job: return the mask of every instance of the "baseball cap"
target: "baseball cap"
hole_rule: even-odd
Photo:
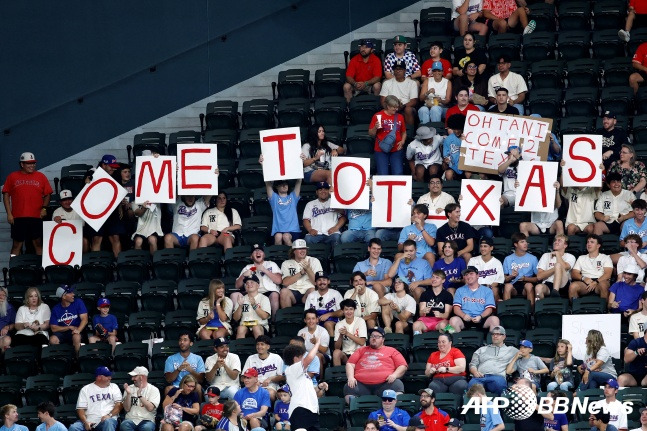
[[[464,425],[463,424],[459,419],[456,418],[452,419],[444,425],[447,426],[451,426],[455,427],[460,428]]]
[[[20,157],[20,162],[31,163],[36,163],[36,159],[33,153],[29,152],[23,152]]]
[[[619,385],[617,381],[617,380],[612,378],[612,379],[607,380],[605,383],[609,386],[616,389],[619,389]]]
[[[102,157],[101,163],[109,165],[111,167],[115,168],[119,168],[120,165],[117,162],[117,160],[115,156],[108,154],[107,154]]]
[[[432,64],[432,71],[437,70],[443,70],[442,62],[438,61],[434,61]]]
[[[375,327],[368,330],[368,336],[369,336],[374,332],[379,332],[383,337],[385,334],[385,330],[379,327]]]
[[[372,40],[368,39],[363,39],[360,44],[361,45],[365,46],[369,48],[374,48],[374,44]]]
[[[139,367],[135,367],[132,371],[128,373],[131,376],[141,375],[148,376],[149,374],[149,372],[147,368],[143,366],[137,366]]]
[[[425,126],[421,126],[416,130],[416,134],[415,138],[419,140],[424,140],[433,138],[436,134],[436,129]]]
[[[259,250],[264,251],[264,248],[262,244],[254,244],[252,248],[252,252]]]
[[[514,149],[519,150],[519,146],[512,145],[514,146],[509,146],[507,150],[506,149],[505,154],[510,154],[510,152]]]
[[[218,387],[214,386],[211,386],[207,389],[206,394],[206,395],[210,397],[219,396],[220,394],[220,390]]]
[[[418,391],[418,395],[425,393],[432,397],[434,396],[434,391],[430,388],[423,388],[425,389],[421,389]]]
[[[397,61],[393,64],[392,69],[400,68],[402,69],[406,69],[406,62],[403,60],[395,60]]]
[[[474,266],[468,266],[467,268],[463,270],[461,274],[464,275],[468,273],[473,272],[478,274],[478,269]]]
[[[534,348],[532,342],[528,340],[525,339],[520,342],[520,346],[526,347],[532,349]]]
[[[112,373],[109,368],[104,366],[99,366],[101,367],[97,367],[95,371],[95,376],[102,376],[111,377],[112,375]]]
[[[603,117],[609,118],[616,119],[617,117],[615,113],[616,112],[610,111],[605,111],[602,117],[605,118]]]
[[[410,418],[408,425],[414,427],[418,429],[425,429],[426,427],[424,423],[421,418],[417,416],[414,416]]]
[[[315,281],[316,281],[321,278],[329,279],[329,275],[326,272],[322,271],[318,271],[315,275]]]
[[[293,240],[292,249],[299,249],[308,248],[305,240],[303,239],[298,239],[294,241]]]
[[[399,36],[395,36],[393,40],[393,43],[408,43],[408,39],[405,36],[401,35],[397,35]]]
[[[74,290],[73,286],[67,285],[61,285],[56,291],[56,295],[58,298],[62,298],[63,295],[74,292]]]
[[[316,186],[316,190],[323,189],[329,189],[330,187],[330,185],[325,181],[320,181],[322,182],[317,182]]]
[[[291,392],[290,388],[288,384],[286,384],[282,386],[276,391],[279,392],[285,392],[291,394]]]
[[[258,371],[254,368],[248,368],[243,374],[243,376],[248,377],[258,377]]]
[[[74,198],[73,197],[73,195],[71,191],[67,189],[63,190],[62,190],[59,195],[59,200],[70,199]]]
[[[230,343],[229,339],[223,337],[219,337],[214,340],[214,347],[218,347],[224,345],[226,345]]]
[[[243,279],[243,284],[246,284],[246,282],[252,280],[250,281],[255,281],[256,283],[260,283],[259,278],[255,275],[257,274],[253,274],[249,276],[245,276]]]
[[[101,308],[106,307],[110,307],[111,305],[109,299],[105,298],[100,298],[97,302],[97,307]]]
[[[484,236],[480,238],[479,244],[483,244],[484,243],[490,246],[494,246],[494,242],[492,238],[485,236]]]
[[[490,332],[492,333],[496,332],[502,335],[506,335],[506,331],[504,327],[500,326],[494,326]]]
[[[397,395],[395,391],[390,389],[386,389],[388,390],[384,390],[381,397],[384,399],[386,398],[391,399],[397,399]]]

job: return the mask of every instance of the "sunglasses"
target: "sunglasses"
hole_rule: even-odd
[[[323,297],[319,297],[318,300],[318,304],[320,307],[323,306],[324,297],[323,299]]]
[[[382,398],[382,401],[385,402],[393,402],[396,400],[393,398]]]

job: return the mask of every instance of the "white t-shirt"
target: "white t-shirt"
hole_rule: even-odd
[[[104,388],[97,386],[94,382],[83,387],[80,391],[77,401],[76,408],[86,410],[86,417],[88,422],[98,424],[102,417],[110,413],[113,409],[116,403],[122,403],[122,394],[117,385],[111,382],[108,387]]]
[[[380,92],[380,96],[385,96],[392,95],[398,98],[402,104],[406,104],[413,99],[418,99],[418,86],[415,81],[407,77],[402,82],[398,82],[395,78],[388,79],[383,82],[381,91]]]
[[[642,313],[643,312],[639,312],[634,314],[630,317],[629,323],[629,327],[628,332],[630,333],[637,332],[640,337],[644,336],[645,329],[647,328],[647,315]]]
[[[138,388],[133,385],[129,385],[129,391],[131,395],[130,404],[131,404],[130,409],[125,416],[126,420],[131,420],[137,425],[142,421],[146,420],[154,422],[156,415],[156,410],[160,403],[160,398],[161,398],[159,389],[152,384],[148,383],[141,391],[141,396],[137,396]],[[142,397],[154,405],[156,408],[149,412],[143,405],[140,400]],[[123,394],[123,399],[126,399],[127,392],[125,390]]]
[[[637,264],[634,258],[631,255],[627,254],[626,255],[622,255],[619,259],[617,263],[617,273],[620,274],[624,272],[625,268],[632,264],[636,265]],[[637,283],[644,283],[645,273],[644,269],[640,269],[638,275],[637,279]],[[638,252],[638,256],[645,262],[647,262],[647,254]]]
[[[425,145],[417,139],[413,141],[407,146],[406,155],[407,160],[413,160],[416,165],[422,165],[426,168],[434,164],[442,164],[442,151],[440,145],[443,139],[440,135],[435,135],[430,145]]]
[[[573,187],[567,187],[565,196],[569,202],[569,206],[566,218],[566,227],[570,224],[585,224],[595,222],[594,214],[595,202],[601,189],[588,187],[580,189]]]
[[[333,312],[340,309],[339,305],[343,299],[341,295],[337,290],[329,288],[327,292],[323,295],[322,295],[316,290],[310,293],[307,297],[305,303],[304,310],[312,309],[319,310],[327,310],[327,312]],[[319,298],[324,298],[320,302]]]
[[[623,189],[616,197],[610,190],[601,194],[595,206],[595,211],[602,213],[606,216],[610,216],[609,222],[617,221],[619,216],[627,214],[632,211],[631,203],[635,200],[635,193]]]
[[[292,290],[295,290],[304,295],[309,289],[314,287],[314,285],[309,278],[307,273],[304,273],[296,282],[286,287]],[[281,271],[283,279],[296,274],[300,272],[302,268],[300,264],[292,259],[282,262]],[[320,262],[316,257],[306,256],[305,260],[307,260],[313,272],[316,273],[323,270]]]
[[[202,216],[201,222],[201,226],[206,226],[210,232],[211,229],[219,232],[228,227],[234,225],[242,225],[241,219],[236,209],[232,208],[232,222],[230,223],[226,215],[218,209],[214,207],[206,210]]]
[[[445,192],[441,192],[438,197],[433,198],[430,192],[423,195],[418,199],[417,204],[423,204],[427,206],[429,210],[429,214],[426,223],[434,223],[438,228],[445,224],[447,219],[444,210],[446,206],[451,203],[455,203],[454,197]],[[440,212],[436,211],[440,208]]]
[[[357,305],[355,312],[355,316],[360,317],[368,316],[370,314],[374,312],[381,312],[381,307],[378,302],[379,301],[379,297],[377,293],[371,289],[366,288],[365,293],[361,295],[357,295],[354,299]],[[355,291],[354,289],[349,289],[344,295],[344,299],[348,299],[352,296]]]
[[[538,263],[537,268],[548,271],[547,270],[553,269],[556,263],[556,257],[551,256],[551,251],[543,254]],[[575,258],[572,254],[568,253],[564,253],[563,260],[570,265],[571,269],[573,268],[576,262]],[[569,270],[564,272],[562,279],[562,286],[558,286],[561,288],[565,286],[567,282],[571,280],[571,271]],[[554,278],[554,274],[542,281],[545,282],[553,282]]]
[[[606,407],[610,415],[609,425],[613,425],[619,430],[623,428],[626,429],[628,428],[627,420],[627,416],[622,403],[616,399],[616,400],[609,403],[602,399],[591,404],[601,407]]]
[[[239,378],[231,379],[223,367],[221,367],[216,372],[209,385],[216,386],[222,391],[226,388],[231,387],[238,389],[240,388],[240,382]],[[241,371],[241,364],[239,356],[237,354],[229,352],[225,358],[225,363],[227,367],[233,370]],[[218,355],[217,353],[208,357],[205,362],[205,371],[210,372],[217,363]]]
[[[137,234],[146,237],[155,234],[159,236],[163,236],[163,231],[161,227],[161,217],[162,217],[160,209],[156,204],[152,203],[146,208],[148,208],[141,216],[137,217],[137,227],[135,232],[132,236],[133,239]],[[135,211],[143,207],[143,204],[137,204],[133,202],[131,205],[132,210]]]
[[[305,348],[308,353],[314,346],[312,342],[310,341],[313,335],[316,338],[320,340],[320,345],[323,346],[328,347],[326,354],[330,355],[330,347],[329,349],[330,341],[330,337],[328,331],[321,326],[317,325],[314,334],[310,334],[310,333],[307,327],[302,328],[297,335],[303,337],[305,340]]]
[[[505,278],[503,270],[502,263],[497,258],[493,257],[486,263],[480,255],[471,258],[468,263],[468,266],[474,266],[478,269],[479,277],[478,281],[480,285],[490,286],[494,283],[501,285],[505,282]]]
[[[27,325],[30,325],[37,320],[41,324],[50,320],[51,312],[49,307],[46,303],[41,303],[35,312],[31,312],[28,307],[23,305],[18,309],[16,314],[15,323],[23,323]],[[30,329],[26,328],[16,332],[18,334],[31,336],[36,334]],[[49,340],[49,335],[47,331],[40,331],[37,333],[44,334]]]
[[[531,222],[537,225],[537,227],[542,231],[540,232],[545,233],[559,217],[558,210],[560,209],[556,208],[551,212],[531,212]]]
[[[285,376],[292,394],[288,410],[288,415],[291,416],[294,410],[299,407],[307,409],[313,413],[318,414],[319,410],[318,398],[311,379],[307,373],[303,366],[303,362],[299,362],[291,365],[285,370]]]
[[[602,276],[605,268],[613,268],[612,260],[608,255],[599,253],[597,257],[592,258],[587,254],[578,257],[573,268],[579,270],[581,273],[582,277],[593,278],[598,278]]]
[[[322,202],[318,199],[314,200],[310,201],[306,204],[303,214],[303,220],[309,220],[311,224],[312,229],[316,230],[321,235],[329,235],[328,230],[334,226],[342,215],[337,210],[330,207],[331,203],[331,199]]]
[[[262,326],[266,329],[269,329],[268,323],[268,319],[261,319],[260,317],[252,307],[249,298],[249,293],[243,297],[242,312],[240,322],[241,325],[248,321],[249,327],[254,326],[257,324]],[[271,315],[271,307],[269,299],[264,295],[258,292],[255,298],[256,304],[260,306],[261,309]],[[234,313],[238,309],[240,305],[237,302],[234,307]]]
[[[243,373],[250,368],[254,368],[258,373],[258,378],[259,382],[263,382],[269,378],[275,377],[283,374],[284,362],[282,358],[277,354],[273,353],[269,353],[268,357],[264,360],[260,358],[258,354],[255,354],[248,357],[243,368]],[[276,390],[279,388],[279,384],[273,382],[268,385]]]
[[[71,209],[71,211],[67,211],[62,207],[58,207],[60,208],[55,209],[52,214],[52,220],[53,220],[57,217],[62,217],[60,218],[64,221],[70,221],[79,220],[84,222],[82,223],[85,223],[75,210]]]
[[[223,310],[228,317],[229,317],[229,321],[220,321],[228,331],[230,335],[232,332],[232,328],[230,322],[232,318],[233,310],[233,303],[230,298],[225,297]],[[198,306],[196,318],[197,322],[202,318],[208,316],[212,310],[210,306],[208,298],[203,298],[200,302]],[[204,328],[206,324],[200,326],[197,331],[196,334],[203,328]],[[215,315],[215,309],[214,312]]]
[[[483,2],[482,0],[469,0],[469,4],[467,14],[468,15],[481,11]],[[451,18],[452,20],[456,19],[459,15],[456,10],[461,7],[464,2],[463,0],[452,0],[452,14]]]
[[[336,323],[334,331],[334,341],[337,341],[341,335],[339,331],[342,327],[346,328],[347,332],[357,337],[363,338],[367,338],[367,330],[365,320],[355,315],[352,323],[347,323],[345,318]],[[360,346],[348,337],[344,336],[342,343],[341,349],[345,354],[350,355],[357,350]]]
[[[528,91],[527,85],[522,76],[514,72],[510,71],[504,80],[498,72],[488,79],[488,97],[495,97],[497,89],[502,87],[506,88],[510,99],[515,100],[517,99],[520,93]]]
[[[412,324],[416,311],[416,302],[413,297],[407,294],[403,297],[399,297],[394,293],[387,293],[384,297],[389,300],[393,301],[400,309],[402,311],[408,311],[412,314],[407,321]],[[391,314],[396,319],[398,314],[395,310],[391,310]]]
[[[263,261],[262,265],[265,270],[263,271],[263,275],[260,275],[257,265],[253,264],[246,265],[242,270],[239,276],[241,276],[252,267],[257,267],[257,269],[255,273],[259,279],[259,293],[274,292],[279,292],[279,288],[271,279],[267,274],[268,272],[276,274],[280,273],[280,269],[276,263],[272,261]]]
[[[308,172],[312,171],[316,169],[320,169],[331,170],[331,165],[332,157],[331,153],[326,153],[318,159],[312,164],[303,168],[304,172]],[[311,158],[310,151],[311,144],[307,143],[301,147],[301,151],[307,158]],[[336,150],[340,147],[332,142],[327,142],[328,147],[332,150]]]
[[[202,214],[207,208],[204,201],[201,197],[196,199],[195,204],[191,207],[187,207],[180,199],[175,205],[172,232],[180,236],[188,237],[193,234],[197,234],[200,229],[200,225]]]

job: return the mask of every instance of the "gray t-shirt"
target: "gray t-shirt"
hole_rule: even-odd
[[[547,369],[547,367],[543,361],[539,357],[531,355],[527,358],[520,357],[515,363],[514,366],[514,370],[519,372],[520,377],[523,377],[525,372],[530,368],[537,370]],[[530,374],[529,376],[525,376],[527,378],[529,377],[539,388],[540,382],[540,375],[536,374]]]
[[[594,365],[597,360],[604,361],[600,369],[596,370],[597,371],[610,374],[615,378],[617,377],[617,372],[613,363],[612,358],[606,346],[602,346],[597,353],[596,358],[591,357],[587,356],[584,361],[589,369]]]

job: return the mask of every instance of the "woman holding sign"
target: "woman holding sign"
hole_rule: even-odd
[[[318,123],[309,128],[306,142],[302,147],[302,154],[306,157],[303,159],[304,173],[304,177],[305,181],[315,183],[324,181],[332,185],[331,164],[331,159],[336,156],[344,154],[344,148],[336,145],[326,140],[325,131],[324,127]]]
[[[403,171],[403,148],[406,137],[406,128],[403,116],[397,113],[400,107],[400,101],[396,96],[390,95],[384,99],[384,109],[373,115],[368,131],[368,135],[376,137],[374,148],[374,155],[376,163],[376,175],[402,175]]]

